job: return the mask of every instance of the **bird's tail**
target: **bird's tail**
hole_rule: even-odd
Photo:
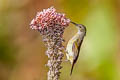
[[[73,71],[74,65],[76,63],[73,63],[71,69],[70,76],[71,76]]]

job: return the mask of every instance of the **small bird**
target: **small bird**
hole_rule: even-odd
[[[70,75],[72,75],[72,73],[75,63],[76,63],[79,56],[80,50],[84,37],[86,34],[86,27],[84,25],[80,24],[76,24],[75,22],[70,22],[73,24],[77,27],[78,31],[68,42],[66,49],[66,53],[67,51],[66,55],[68,62],[69,60],[72,65],[71,71]]]

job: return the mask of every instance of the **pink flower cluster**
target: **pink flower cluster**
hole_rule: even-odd
[[[42,30],[46,28],[50,28],[48,27],[50,26],[54,27],[56,25],[60,25],[58,26],[64,27],[68,26],[70,22],[70,19],[67,19],[65,16],[65,14],[59,13],[57,13],[55,8],[53,7],[49,7],[51,8],[45,9],[42,11],[37,13],[36,17],[32,20],[30,24],[30,28],[38,30]]]
[[[47,55],[49,59],[47,65],[49,68],[48,76],[48,80],[58,80],[58,79],[60,75],[60,69],[62,68],[61,63],[62,63],[62,59],[64,55],[63,53],[64,47],[62,44],[63,40],[64,42],[63,35],[64,31],[66,27],[70,24],[70,19],[66,18],[65,15],[66,14],[58,13],[57,13],[55,8],[51,7],[47,9],[45,9],[42,11],[37,13],[36,17],[32,20],[30,24],[30,28],[34,29],[39,31],[41,36],[42,36],[44,42],[48,49],[46,52],[46,56]]]

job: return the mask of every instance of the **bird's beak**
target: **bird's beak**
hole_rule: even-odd
[[[78,26],[78,24],[74,22],[71,21],[71,23],[75,25],[76,26]]]

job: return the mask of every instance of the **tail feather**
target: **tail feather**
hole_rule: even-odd
[[[73,71],[74,65],[76,63],[73,63],[71,69],[70,76],[71,76]]]

